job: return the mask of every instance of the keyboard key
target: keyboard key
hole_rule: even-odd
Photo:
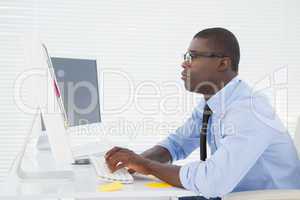
[[[131,174],[124,168],[118,170],[113,173],[110,171],[106,163],[104,156],[90,156],[90,158],[92,165],[93,165],[98,176],[101,180],[112,182],[117,181],[119,181],[123,183],[133,183],[134,180]]]

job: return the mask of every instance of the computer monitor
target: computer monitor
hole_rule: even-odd
[[[74,161],[73,155],[72,155],[69,136],[66,129],[71,126],[83,125],[87,124],[96,123],[101,121],[100,115],[99,88],[96,60],[81,59],[61,58],[54,57],[50,59],[46,46],[42,45],[47,63],[47,82],[46,87],[40,91],[40,95],[47,97],[47,107],[41,107],[41,112],[46,135],[49,140],[49,145],[56,162],[61,166],[66,166]],[[48,106],[55,108],[53,112],[49,112],[47,109]],[[42,142],[38,142],[36,146],[40,146]],[[44,138],[42,134],[40,138]],[[43,141],[42,139],[38,141]]]
[[[70,167],[70,163],[73,163],[73,159],[68,136],[67,137],[66,130],[67,126],[66,119],[66,114],[64,109],[62,105],[62,101],[60,97],[60,91],[57,87],[57,82],[53,67],[46,45],[42,44],[42,49],[45,57],[47,73],[46,77],[46,84],[44,84],[42,80],[38,80],[36,84],[36,88],[39,95],[46,98],[46,106],[39,105],[42,116],[46,126],[48,139],[52,154],[56,163],[57,169],[66,169]]]
[[[61,95],[66,113],[69,126],[77,126],[101,122],[100,108],[98,75],[97,64],[96,60],[90,59],[82,59],[55,57],[51,57],[51,62],[53,66]],[[45,130],[44,124],[42,122],[42,129]]]
[[[54,69],[59,88],[61,92],[61,96],[63,100],[64,107],[66,111],[68,120],[69,126],[76,126],[101,122],[100,109],[99,94],[98,81],[97,64],[96,60],[88,59],[60,58],[61,57],[51,57],[52,64]]]

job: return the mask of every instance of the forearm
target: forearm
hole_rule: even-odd
[[[180,169],[181,167],[176,165],[168,164],[161,163],[154,161],[148,159],[148,160],[145,165],[147,165],[146,166],[148,173],[158,178],[163,181],[175,186],[179,187],[183,187],[180,181],[179,175]]]
[[[161,146],[156,145],[156,146],[153,147],[143,152],[141,155],[142,156],[145,158],[162,163],[170,163],[172,162],[172,158],[171,155],[167,149]]]

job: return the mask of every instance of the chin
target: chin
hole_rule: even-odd
[[[184,82],[184,86],[187,91],[191,91],[191,87],[189,83],[186,81]]]
[[[204,88],[200,88],[196,89],[196,87],[190,86],[186,84],[185,85],[185,89],[190,92],[201,94],[203,94],[203,95],[208,93]]]
[[[196,92],[195,89],[195,87],[192,87],[194,86],[187,84],[186,81],[184,85],[186,90],[190,92]]]

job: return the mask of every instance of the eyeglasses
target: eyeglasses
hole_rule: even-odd
[[[186,62],[190,64],[191,64],[194,59],[202,57],[211,58],[222,58],[226,57],[225,55],[217,53],[209,52],[186,52],[183,56],[184,62]]]

